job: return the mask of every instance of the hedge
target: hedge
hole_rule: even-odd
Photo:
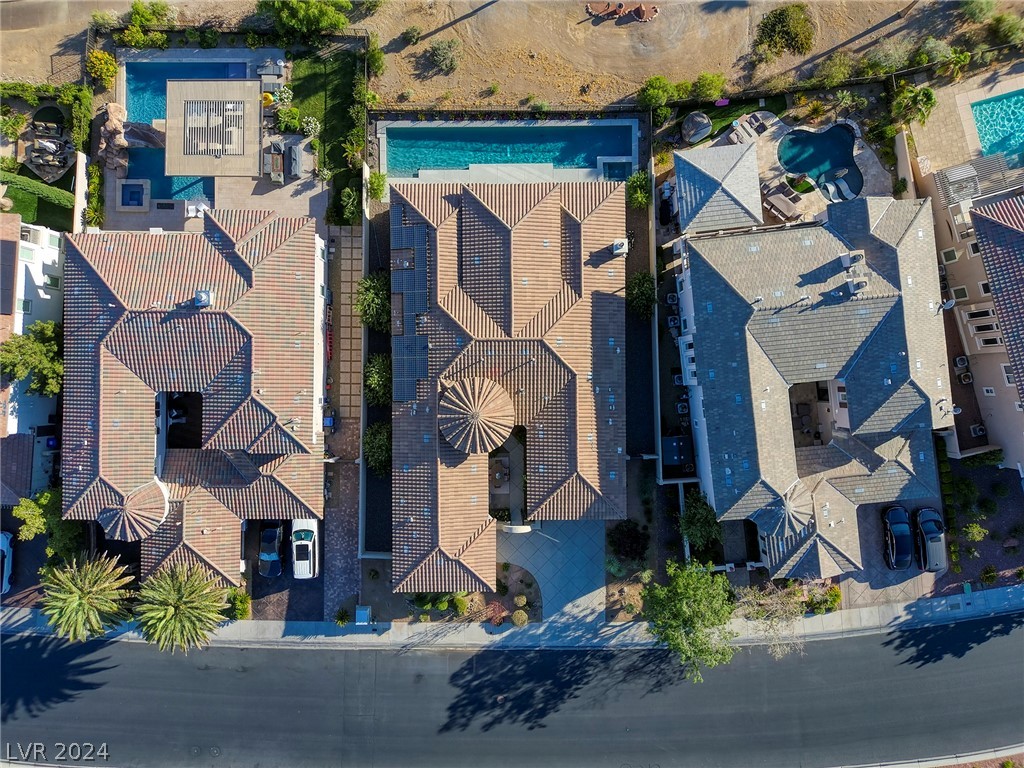
[[[29,106],[37,107],[42,99],[55,99],[57,103],[70,108],[71,115],[68,130],[74,145],[79,151],[87,152],[89,148],[89,139],[93,110],[92,91],[87,86],[68,84],[57,87],[47,84],[33,84],[18,82],[0,82],[0,99],[9,99],[14,98],[24,100]]]
[[[75,200],[73,193],[9,172],[0,171],[0,182],[14,188],[34,195],[57,206],[70,209],[74,208]]]

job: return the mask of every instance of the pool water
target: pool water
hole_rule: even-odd
[[[863,187],[863,177],[856,165],[853,153],[856,135],[849,126],[838,124],[821,133],[796,128],[784,136],[778,145],[778,158],[783,167],[791,174],[805,173],[821,187],[826,181],[832,181],[845,171],[842,177],[854,194],[859,194]]]
[[[129,121],[149,124],[166,118],[166,82],[170,79],[182,80],[201,79],[230,79],[247,77],[249,67],[243,62],[162,63],[156,62],[126,63],[126,107]],[[214,178],[198,177],[165,176],[165,150],[157,148],[130,148],[128,178],[149,179],[151,183],[150,194],[152,199],[193,199],[203,196],[213,203]]]
[[[1010,168],[1018,168],[1024,166],[1024,89],[1012,93],[975,103],[971,105],[983,155],[1003,153]]]
[[[142,184],[123,184],[121,188],[121,206],[142,206],[144,198],[144,188]]]
[[[632,127],[628,125],[540,125],[509,127],[392,127],[387,129],[387,174],[393,178],[418,177],[420,170],[465,170],[472,164],[550,164],[559,169],[598,168],[597,158],[603,156],[632,157]]]

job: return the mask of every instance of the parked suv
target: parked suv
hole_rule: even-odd
[[[947,566],[946,538],[943,519],[940,513],[932,508],[922,508],[916,512],[914,517],[918,562],[921,569],[930,572],[941,572],[946,570]]]
[[[913,540],[911,532],[910,517],[906,509],[900,506],[894,506],[887,509],[883,516],[883,521],[885,540],[885,557],[887,566],[893,570],[907,570],[913,562]]]
[[[295,519],[292,523],[292,533],[291,537],[292,549],[293,577],[297,579],[308,579],[317,578],[319,569],[317,525],[317,520]]]

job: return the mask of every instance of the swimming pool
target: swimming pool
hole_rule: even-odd
[[[800,129],[794,129],[784,136],[778,145],[778,158],[783,167],[792,174],[806,174],[820,186],[841,176],[854,194],[859,194],[863,187],[863,177],[855,162],[853,154],[855,135],[853,129],[844,124],[838,124],[821,133]]]
[[[1024,167],[1024,89],[1012,93],[971,104],[971,108],[980,142],[983,156],[1003,152],[1010,168]]]
[[[392,127],[387,127],[387,174],[393,178],[416,178],[421,170],[463,170],[474,164],[551,164],[557,169],[598,169],[598,157],[633,157],[633,127],[626,124],[596,125],[557,125],[545,124],[514,126]]]
[[[215,184],[212,177],[165,176],[165,150],[157,148],[129,148],[129,179],[150,179],[150,196],[152,200],[167,199],[198,199],[204,197],[213,205]]]

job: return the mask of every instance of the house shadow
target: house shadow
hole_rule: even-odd
[[[970,652],[992,639],[1008,635],[1017,630],[1024,624],[1024,614],[1018,613],[951,624],[913,627],[915,613],[921,622],[929,618],[928,601],[919,600],[906,608],[912,617],[909,622],[905,621],[883,642],[884,646],[890,648],[903,658],[900,664],[921,667],[940,662],[948,658],[963,658]]]
[[[51,636],[26,634],[7,637],[3,640],[0,656],[0,673],[3,683],[0,699],[0,722],[7,723],[21,716],[34,717],[54,707],[77,698],[83,693],[100,688],[104,684],[87,679],[111,669],[112,665],[105,663],[109,657],[99,655],[110,640],[100,640],[74,644]]]

